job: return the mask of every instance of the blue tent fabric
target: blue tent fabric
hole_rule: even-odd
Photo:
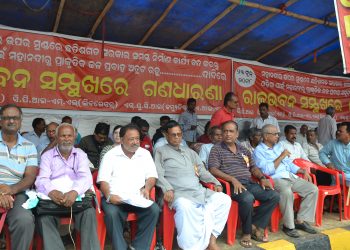
[[[337,28],[319,24],[312,29],[271,53],[263,57],[258,61],[270,65],[284,67],[290,67],[305,72],[342,76],[343,68]],[[180,47],[233,3],[226,0],[178,0],[163,20],[144,43],[144,45],[171,49],[181,48]],[[173,1],[169,0],[115,0],[92,37],[93,39],[110,41],[131,44],[139,44],[146,33],[159,18]],[[267,52],[314,24],[310,22],[279,14],[277,14],[229,45],[215,53],[241,59],[256,60]],[[208,53],[271,13],[266,11],[245,6],[245,2],[251,2],[279,9],[288,0],[247,0],[237,6],[208,30],[187,46],[185,50]],[[53,30],[60,2],[55,0],[12,0],[0,2],[0,24],[17,28],[49,32]],[[57,32],[64,34],[87,37],[96,21],[105,7],[109,0],[71,0],[65,2]],[[300,0],[289,6],[286,10],[310,17],[321,19],[327,21],[336,22],[334,4],[332,0]]]

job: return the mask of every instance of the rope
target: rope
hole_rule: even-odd
[[[69,229],[68,227],[69,231],[69,234],[73,244],[75,250],[76,250],[76,245],[72,235],[71,227],[72,221],[72,214],[73,216],[72,209],[72,205],[71,207],[70,218],[69,225]]]
[[[27,2],[27,0],[22,0],[22,1],[26,7],[33,11],[34,12],[40,12],[47,6],[50,1],[51,0],[47,0],[46,3],[44,3],[41,7],[36,9],[31,7]]]

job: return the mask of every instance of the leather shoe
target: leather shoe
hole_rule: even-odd
[[[304,221],[303,223],[299,224],[295,224],[295,228],[298,229],[302,230],[311,234],[317,234],[317,231],[311,226],[306,222]]]
[[[300,235],[296,229],[290,229],[286,227],[283,225],[283,229],[282,229],[285,234],[291,237],[295,238],[299,238],[300,236]]]

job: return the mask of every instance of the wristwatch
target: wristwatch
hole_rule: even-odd
[[[111,203],[110,202],[111,195],[109,194],[106,200],[107,203]]]

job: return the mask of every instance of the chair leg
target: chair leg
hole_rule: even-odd
[[[342,212],[343,208],[342,199],[341,193],[339,193],[338,196],[339,211],[339,217],[341,222],[342,220]],[[344,212],[345,214],[345,209]]]
[[[238,220],[238,203],[234,201],[232,201],[232,202],[228,218],[227,223],[227,244],[229,245],[233,245],[235,241],[236,235],[237,226]]]
[[[163,245],[165,248],[166,249],[172,249],[174,233],[175,228],[174,213],[167,205],[164,205],[163,208],[162,221],[163,227]]]
[[[279,229],[279,224],[281,216],[281,213],[278,205],[277,205],[272,214],[270,224],[271,222],[271,232],[277,232]]]
[[[325,196],[321,194],[319,194],[317,204],[315,218],[316,216],[315,221],[315,225],[318,227],[322,225],[323,210],[324,206],[324,202]]]

